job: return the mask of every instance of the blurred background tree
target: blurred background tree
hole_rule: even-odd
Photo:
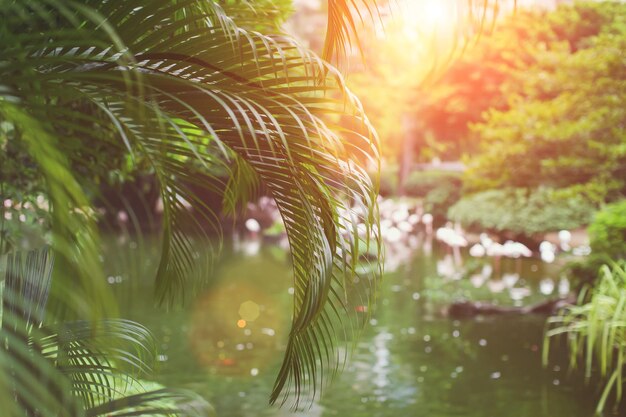
[[[495,17],[485,17],[487,28],[477,36],[470,23],[464,25],[466,32],[459,34],[444,25],[438,32],[416,31],[419,26],[412,13],[405,11],[403,18],[415,20],[384,28],[374,28],[364,34],[368,40],[365,52],[368,64],[364,67],[354,64],[348,80],[360,97],[383,138],[382,150],[388,169],[383,171],[383,184],[393,184],[393,191],[411,195],[403,186],[410,176],[397,167],[408,157],[409,171],[417,169],[420,162],[462,160],[469,170],[465,177],[468,192],[505,187],[549,187],[561,189],[564,194],[582,193],[597,204],[618,198],[624,191],[623,127],[624,63],[620,52],[624,46],[624,4],[619,2],[577,2],[554,7],[519,8],[512,17],[503,7]],[[454,16],[455,8],[446,1],[429,9],[414,8],[434,22],[445,12]],[[418,44],[409,42],[412,36],[426,41]]]
[[[467,186],[473,190],[507,187],[535,188],[545,186],[557,189],[564,195],[581,195],[598,204],[620,198],[626,194],[626,110],[623,105],[626,94],[626,63],[623,53],[626,43],[626,29],[622,4],[580,4],[537,20],[548,27],[539,37],[531,34],[529,42],[537,47],[530,62],[523,66],[510,69],[502,88],[504,109],[491,108],[483,115],[484,120],[470,128],[474,138],[480,140],[479,153],[468,162]],[[519,36],[525,42],[526,36]]]

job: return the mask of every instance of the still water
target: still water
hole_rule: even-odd
[[[488,301],[504,305],[526,305],[567,292],[570,284],[560,275],[559,266],[545,264],[536,259],[508,260],[472,259],[464,253],[455,254],[435,241],[420,236],[409,242],[388,250],[387,270],[376,309],[347,366],[309,411],[295,413],[266,405],[278,369],[288,332],[292,303],[290,269],[286,251],[276,246],[245,242],[235,250],[228,249],[217,263],[208,286],[194,295],[189,294],[185,306],[166,311],[154,307],[150,278],[158,248],[149,242],[136,242],[128,238],[110,242],[107,265],[110,282],[118,298],[125,317],[141,322],[153,331],[159,342],[159,369],[153,379],[170,387],[182,387],[194,390],[211,402],[219,417],[296,416],[394,417],[398,416],[471,417],[592,417],[598,391],[585,385],[581,372],[570,372],[564,346],[555,348],[549,367],[542,367],[541,354],[545,317],[506,315],[455,320],[445,315],[445,306],[457,299]],[[240,329],[242,307],[258,317]]]

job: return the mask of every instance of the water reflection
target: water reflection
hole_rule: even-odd
[[[168,385],[191,388],[208,398],[222,417],[266,416],[270,417],[305,416],[387,417],[431,415],[437,417],[459,416],[470,417],[500,416],[521,417],[587,417],[592,416],[597,394],[584,386],[580,375],[569,373],[564,350],[549,369],[542,369],[540,356],[544,316],[496,316],[454,320],[446,315],[446,306],[453,301],[463,299],[484,301],[502,305],[525,305],[569,292],[569,281],[560,275],[559,267],[534,258],[502,259],[469,257],[467,248],[459,248],[458,254],[425,233],[416,233],[404,243],[388,243],[386,273],[378,304],[368,327],[352,354],[347,366],[311,410],[299,413],[267,407],[267,399],[279,366],[289,327],[293,291],[287,253],[281,247],[258,242],[250,246],[244,238],[217,265],[210,285],[185,308],[175,308],[167,313],[153,308],[149,280],[125,279],[113,286],[127,317],[145,323],[159,337],[161,369],[154,378]],[[148,277],[155,263],[135,264],[136,255],[115,243],[111,256],[116,262],[107,262],[109,276]],[[159,249],[145,244],[140,246],[155,256]]]
[[[189,346],[198,364],[203,368],[213,374],[230,375],[247,375],[256,376],[261,372],[266,372],[276,352],[282,345],[274,335],[285,332],[285,308],[287,303],[277,301],[276,294],[268,293],[267,288],[263,283],[272,273],[272,264],[260,261],[245,265],[240,263],[224,266],[221,271],[222,278],[195,300],[191,309],[189,337]],[[260,269],[254,272],[248,269],[256,264]],[[282,299],[288,302],[289,296],[285,291]]]

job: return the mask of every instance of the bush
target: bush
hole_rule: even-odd
[[[626,199],[607,206],[596,214],[592,223],[589,228],[589,233],[591,241],[591,247],[594,255],[605,256],[613,260],[626,259]]]
[[[462,186],[462,179],[460,173],[445,171],[413,171],[408,177],[405,183],[404,190],[407,196],[422,198],[425,198],[430,193],[435,190],[443,188],[460,190]]]
[[[596,281],[600,268],[608,262],[622,260],[626,259],[626,199],[616,203],[610,204],[600,211],[595,214],[593,221],[588,230],[590,236],[591,254],[582,260],[571,262],[567,265],[570,274],[577,279],[580,284],[590,284]]]
[[[541,188],[536,190],[516,189],[492,190],[481,192],[464,198],[449,209],[448,216],[451,220],[461,222],[465,227],[482,230],[490,230],[498,232],[512,232],[519,235],[531,236],[547,232],[566,229],[570,230],[590,223],[596,208],[587,200],[579,196],[567,198],[556,197],[551,189]]]

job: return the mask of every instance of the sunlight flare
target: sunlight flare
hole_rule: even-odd
[[[422,38],[427,38],[437,34],[445,34],[453,32],[458,19],[458,12],[459,2],[455,0],[442,0],[438,1],[418,0],[406,0],[401,3],[400,8],[402,16],[403,32],[406,37],[412,41],[417,41]]]

